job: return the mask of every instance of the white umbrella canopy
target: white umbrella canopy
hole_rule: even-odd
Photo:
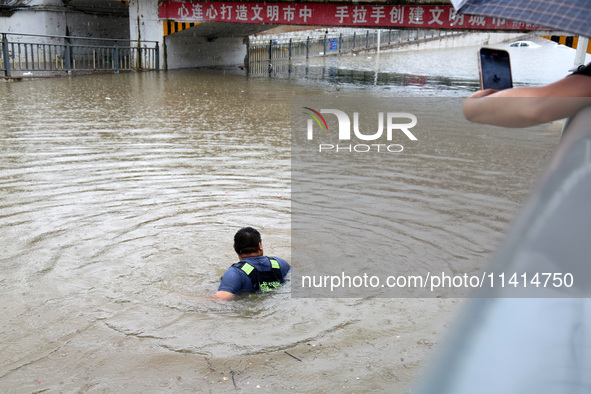
[[[534,24],[550,29],[587,37],[591,37],[591,0],[450,0],[458,13],[465,14],[493,17]]]

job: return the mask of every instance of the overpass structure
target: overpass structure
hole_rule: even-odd
[[[160,49],[158,63],[160,68],[167,69],[203,66],[218,66],[244,64],[249,36],[282,25],[294,25],[302,29],[317,27],[356,27],[366,29],[387,29],[491,31],[505,31],[522,32],[544,29],[539,26],[487,17],[456,15],[449,0],[379,0],[357,1],[338,0],[300,1],[276,0],[272,2],[251,0],[234,1],[214,0],[172,0],[0,0],[0,33],[18,33],[123,39],[138,43],[155,41]]]
[[[315,26],[359,27],[374,28],[378,27],[395,28],[442,29],[478,29],[501,30],[529,30],[542,29],[541,27],[525,23],[509,21],[503,19],[472,16],[456,15],[451,4],[418,4],[416,0],[405,5],[397,4],[297,3],[283,3],[220,1],[198,2],[166,1],[159,5],[158,10],[159,18],[165,20],[177,20],[185,22],[222,22],[252,24],[285,24]]]
[[[356,2],[331,0],[318,2],[288,1],[179,1],[131,0],[129,4],[130,10],[130,33],[133,39],[161,40],[161,47],[165,48],[161,64],[169,68],[187,67],[203,65],[241,64],[246,54],[246,36],[281,25],[296,25],[302,28],[323,27],[355,27],[367,29],[385,28],[390,29],[433,29],[483,31],[504,31],[521,32],[545,29],[543,27],[500,19],[475,16],[456,15],[450,1],[416,0],[378,0],[370,2]]]

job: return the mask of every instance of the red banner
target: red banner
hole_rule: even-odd
[[[310,25],[316,26],[381,27],[402,27],[424,29],[477,29],[500,30],[541,30],[540,26],[496,18],[464,15],[456,15],[452,5],[373,5],[306,3],[227,2],[223,1],[198,2],[164,1],[159,7],[159,18],[185,22],[205,22],[209,21],[241,23]]]

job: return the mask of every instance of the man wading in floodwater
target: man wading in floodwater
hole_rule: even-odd
[[[284,282],[284,279],[290,269],[290,265],[284,260],[276,257],[267,257],[263,255],[263,250],[260,233],[255,229],[251,227],[246,227],[239,230],[234,237],[234,249],[238,255],[240,261],[229,268],[224,274],[220,285],[216,294],[216,297],[223,300],[230,300],[237,294],[243,292],[265,292],[281,286]]]

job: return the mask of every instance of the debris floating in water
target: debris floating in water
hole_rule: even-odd
[[[286,351],[284,351],[284,353],[295,359],[296,359],[296,360],[301,362],[302,360],[295,356],[291,354]]]

